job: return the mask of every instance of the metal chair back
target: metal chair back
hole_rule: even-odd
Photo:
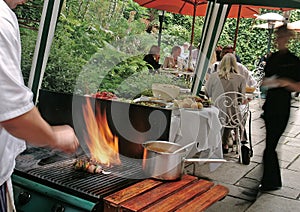
[[[232,128],[243,127],[246,122],[248,116],[249,108],[249,104],[247,100],[246,96],[241,93],[233,91],[229,91],[231,92],[226,92],[217,97],[215,101],[214,102],[214,106],[216,106],[219,110],[219,118],[221,123],[223,127],[230,128]]]
[[[234,130],[235,134],[235,139],[237,144],[240,161],[242,164],[241,147],[241,135],[244,131],[246,122],[248,117],[249,109],[249,104],[247,99],[245,95],[239,92],[231,91],[224,93],[217,97],[213,104],[219,109],[219,119],[221,123],[224,128],[230,128]]]

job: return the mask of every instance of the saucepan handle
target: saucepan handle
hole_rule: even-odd
[[[211,158],[213,159],[205,158],[190,158],[188,159],[183,159],[184,162],[192,162],[192,163],[196,162],[211,163],[223,163],[228,162],[227,160],[223,159],[215,159]]]

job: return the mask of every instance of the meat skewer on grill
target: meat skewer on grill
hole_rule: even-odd
[[[76,170],[80,170],[85,171],[89,173],[102,173],[103,171],[102,166],[98,164],[94,161],[85,159],[76,159],[75,164],[74,162],[74,167]]]

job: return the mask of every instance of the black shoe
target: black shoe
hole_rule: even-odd
[[[228,154],[229,150],[229,148],[227,144],[223,144],[222,146],[223,154]]]
[[[259,185],[259,191],[264,192],[273,191],[281,189],[281,187],[277,186],[267,186]]]
[[[257,189],[255,190],[243,191],[241,192],[242,194],[247,196],[250,197],[250,201],[256,200],[256,199],[259,195],[259,190]]]
[[[228,154],[229,150],[228,148],[224,148],[223,146],[223,154]]]

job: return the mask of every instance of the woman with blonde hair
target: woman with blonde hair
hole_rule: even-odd
[[[239,74],[237,65],[235,55],[231,53],[227,53],[222,59],[219,68],[218,66],[218,71],[211,74],[205,86],[206,91],[208,96],[212,98],[212,102],[213,101],[221,94],[225,92],[232,91],[234,91],[239,92],[244,94],[245,93],[246,83],[244,76],[243,76]]]
[[[222,59],[218,71],[211,74],[206,84],[205,83],[206,94],[211,98],[213,102],[217,97],[226,92],[233,91],[245,94],[246,82],[245,78],[238,73],[238,68],[235,55],[231,53],[227,53]],[[223,153],[228,153],[228,138],[232,129],[226,128],[225,127],[222,138],[223,146]],[[228,109],[232,114],[237,113],[232,111],[234,109]]]
[[[216,51],[213,51],[209,64],[208,70],[205,77],[206,82],[207,82],[211,73],[213,73],[214,66],[215,64],[217,68],[217,65],[215,63],[217,62],[217,58]]]

